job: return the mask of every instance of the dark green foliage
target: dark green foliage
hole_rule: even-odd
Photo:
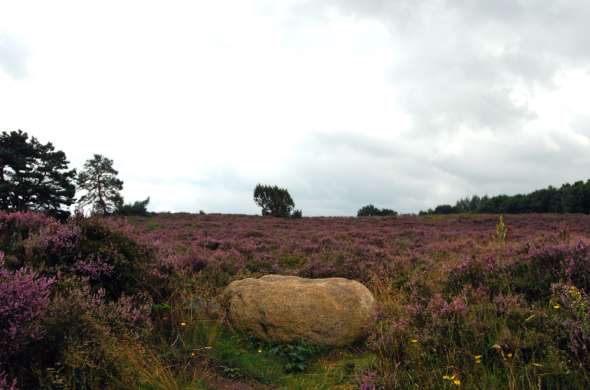
[[[11,211],[41,211],[63,220],[70,214],[66,208],[74,202],[75,188],[73,182],[75,175],[75,170],[68,170],[68,162],[65,155],[62,151],[56,151],[52,143],[42,144],[34,137],[29,138],[28,133],[20,131],[2,132],[0,136],[0,210]]]
[[[573,184],[565,183],[559,189],[551,186],[544,189],[537,190],[527,194],[507,195],[503,194],[490,197],[486,196],[480,197],[476,195],[470,198],[459,199],[454,206],[446,205],[441,205],[427,211],[421,211],[419,215],[434,214],[471,213],[505,213],[509,214],[524,213],[590,213],[590,179],[585,182],[579,180]]]
[[[308,361],[313,357],[318,355],[326,349],[316,345],[300,342],[301,343],[283,344],[270,344],[268,348],[270,354],[275,355],[285,360],[285,372],[304,372],[308,366]]]
[[[254,193],[254,200],[258,206],[262,207],[262,215],[265,216],[269,215],[277,217],[289,217],[295,205],[287,189],[280,188],[277,186],[271,186],[258,184],[255,188]]]
[[[116,208],[115,214],[125,216],[147,216],[150,214],[147,210],[147,206],[149,203],[150,199],[149,197],[142,201],[135,201],[134,203],[124,204],[117,205],[117,210]]]
[[[118,172],[113,167],[113,160],[107,158],[101,155],[95,154],[93,158],[85,162],[83,171],[78,174],[77,180],[79,188],[86,192],[78,201],[81,207],[91,206],[92,212],[104,215],[110,214],[116,211],[118,205],[123,204],[123,199],[120,193],[123,187],[123,182],[117,178]]]
[[[256,342],[243,334],[231,332],[227,329],[222,329],[212,348],[210,357],[214,365],[218,367],[225,376],[231,378],[238,378],[247,377],[252,378],[262,383],[268,384],[279,381],[284,371],[284,361],[271,354],[266,350],[256,347]]]
[[[396,211],[389,209],[386,208],[380,209],[371,204],[365,206],[358,210],[357,215],[358,217],[367,216],[395,216],[398,214]]]
[[[302,211],[298,209],[296,210],[294,210],[291,215],[291,218],[296,218],[294,219],[301,218],[302,218]]]
[[[434,211],[434,214],[450,214],[454,212],[455,210],[452,206],[448,205],[440,205],[436,207]]]

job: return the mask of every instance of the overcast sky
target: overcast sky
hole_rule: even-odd
[[[469,195],[528,192],[535,189],[590,178],[590,0],[340,0],[60,1],[20,1],[0,1],[0,131],[21,129],[64,151],[76,169],[96,152],[113,159],[125,184],[124,195],[129,202],[151,196],[151,210],[259,213],[251,197],[257,182],[287,187],[303,215],[351,215],[367,203],[412,213]]]

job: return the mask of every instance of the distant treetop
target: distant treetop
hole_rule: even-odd
[[[380,209],[371,204],[365,206],[358,210],[357,215],[358,217],[367,216],[395,216],[399,213],[391,209],[387,209],[387,208]]]

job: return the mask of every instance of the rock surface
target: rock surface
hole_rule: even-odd
[[[374,298],[370,291],[359,282],[342,278],[308,279],[293,276],[267,275],[257,279],[251,278],[235,281],[229,284],[224,293],[228,308],[229,319],[233,326],[264,340],[278,342],[291,342],[299,340],[321,345],[340,346],[350,344],[365,333],[374,320],[376,307]]]

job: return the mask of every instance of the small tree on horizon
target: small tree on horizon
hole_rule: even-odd
[[[149,197],[142,201],[136,201],[132,203],[125,204],[121,203],[117,205],[117,209],[115,210],[115,214],[125,216],[145,216],[149,215],[147,208],[150,201],[150,197]]]
[[[258,206],[262,207],[262,215],[265,216],[269,215],[277,217],[289,217],[295,205],[287,189],[283,189],[276,186],[263,185],[259,184],[255,187],[254,194],[254,200]]]
[[[391,209],[387,209],[387,208],[380,209],[371,204],[364,206],[360,209],[358,210],[357,215],[358,217],[367,216],[395,216],[399,213]]]
[[[117,177],[118,171],[113,168],[113,160],[107,158],[96,153],[93,158],[86,161],[83,169],[79,174],[77,178],[79,189],[84,190],[85,194],[79,199],[78,204],[82,207],[91,206],[92,212],[105,215],[110,214],[117,210],[123,203],[123,199],[120,192],[123,188],[123,182]]]

